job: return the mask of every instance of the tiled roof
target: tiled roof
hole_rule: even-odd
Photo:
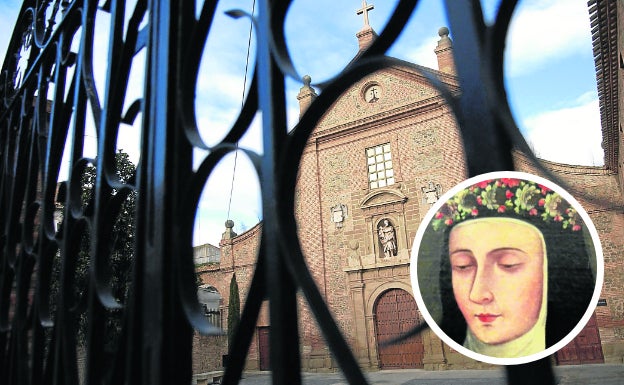
[[[605,152],[605,166],[612,170],[618,171],[618,126],[619,122],[618,111],[618,70],[619,64],[617,41],[617,0],[588,0],[597,83],[603,139],[602,146]]]

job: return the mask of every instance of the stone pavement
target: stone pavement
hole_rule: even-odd
[[[366,373],[370,385],[486,385],[506,385],[505,370],[466,370],[428,371],[417,369],[408,369],[406,370],[388,370]],[[556,381],[558,385],[624,385],[624,364],[599,364],[594,365],[560,366],[555,368]],[[303,385],[347,385],[348,383],[340,373],[303,373]],[[269,372],[245,372],[240,384],[245,385],[266,385],[271,384],[271,377]]]

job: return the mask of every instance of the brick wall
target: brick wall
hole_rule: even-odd
[[[569,187],[568,192],[575,197],[588,213],[596,229],[601,242],[604,259],[604,282],[600,298],[606,300],[608,306],[600,306],[596,308],[596,316],[605,358],[605,362],[624,362],[624,299],[621,292],[624,287],[624,252],[624,214],[621,209],[621,204],[624,200],[619,186],[618,175],[603,167],[575,166],[542,161],[543,166],[552,172]],[[515,157],[518,169],[538,175],[545,176],[524,155],[517,153]]]
[[[223,369],[222,364],[222,355],[227,353],[227,336],[203,336],[196,332],[195,331],[193,338],[193,373],[198,374]]]
[[[221,262],[215,266],[203,267],[197,271],[203,284],[209,284],[215,287],[223,298],[222,318],[225,330],[227,326],[230,281],[235,272],[238,285],[242,312],[245,301],[251,282],[256,262],[262,225],[258,224],[232,240],[222,240],[220,245],[221,253]],[[200,337],[194,341],[205,347],[194,351],[194,366],[208,367],[208,364],[202,364],[201,362],[213,363],[213,361],[206,361],[206,357],[220,351],[217,355],[221,360],[221,355],[227,353],[227,336],[224,341],[210,339],[214,337]],[[248,356],[247,365],[248,369],[258,369],[257,335],[252,341],[252,345]],[[263,326],[268,325],[267,311],[263,307],[258,325]],[[212,347],[209,343],[215,341],[216,346]]]

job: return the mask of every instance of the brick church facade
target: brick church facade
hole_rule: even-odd
[[[361,366],[366,369],[405,368],[446,369],[473,368],[486,366],[456,353],[429,331],[397,347],[383,348],[379,343],[421,321],[410,284],[409,265],[413,239],[424,215],[441,194],[467,177],[458,129],[451,111],[437,91],[428,84],[422,72],[433,73],[454,92],[460,92],[454,72],[451,41],[445,28],[440,28],[437,48],[438,69],[393,67],[368,75],[351,86],[326,113],[309,139],[300,165],[296,199],[296,215],[300,240],[311,273]],[[621,104],[616,91],[622,88],[617,45],[621,39],[598,32],[594,33],[594,54],[596,58],[605,154],[605,167],[567,165],[544,161],[543,165],[576,190],[572,192],[590,214],[600,236],[605,258],[605,278],[599,306],[582,334],[553,358],[557,364],[595,362],[624,362],[624,285],[622,274],[624,262],[624,215],[620,207],[606,207],[597,201],[623,202],[620,116]],[[243,301],[253,273],[262,223],[239,235],[232,232],[233,223],[228,223],[220,245],[220,261],[197,268],[202,282],[215,288],[222,296],[222,319],[226,318],[230,279],[235,273]],[[324,370],[336,366],[305,302],[300,300],[301,350],[304,370]],[[268,369],[268,344],[269,318],[264,306],[246,363],[249,369]],[[608,29],[620,19],[614,2],[597,2],[591,12],[592,21]],[[207,371],[217,364],[200,360],[212,337],[197,337],[195,372]],[[317,95],[306,78],[298,98],[303,113]],[[517,170],[539,174],[527,157],[519,153],[515,157]],[[361,51],[377,36],[367,25],[357,35]],[[226,353],[223,341],[214,345],[223,351],[210,352],[213,357]],[[591,192],[591,199],[586,199],[575,192]]]

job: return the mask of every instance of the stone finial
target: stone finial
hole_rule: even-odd
[[[222,233],[222,240],[228,240],[232,239],[238,235],[238,234],[233,231],[234,223],[235,222],[229,219],[225,221],[225,225],[226,229],[224,233]]]
[[[309,75],[304,75],[302,79],[304,84],[304,87],[301,88],[307,87],[310,87],[311,83],[311,76]]]
[[[442,27],[440,27],[438,31],[438,34],[441,38],[442,39],[448,38],[450,32],[448,28],[444,26]]]
[[[301,118],[315,99],[318,96],[315,91],[311,86],[311,78],[309,75],[305,75],[302,80],[304,84],[300,89],[299,94],[296,96],[299,101],[300,109],[300,113],[299,117]]]
[[[449,36],[450,30],[446,27],[442,27],[437,31],[440,38],[434,51],[436,54],[438,62],[438,68],[440,71],[448,73],[454,75],[456,74],[453,55],[453,46],[452,41]]]

